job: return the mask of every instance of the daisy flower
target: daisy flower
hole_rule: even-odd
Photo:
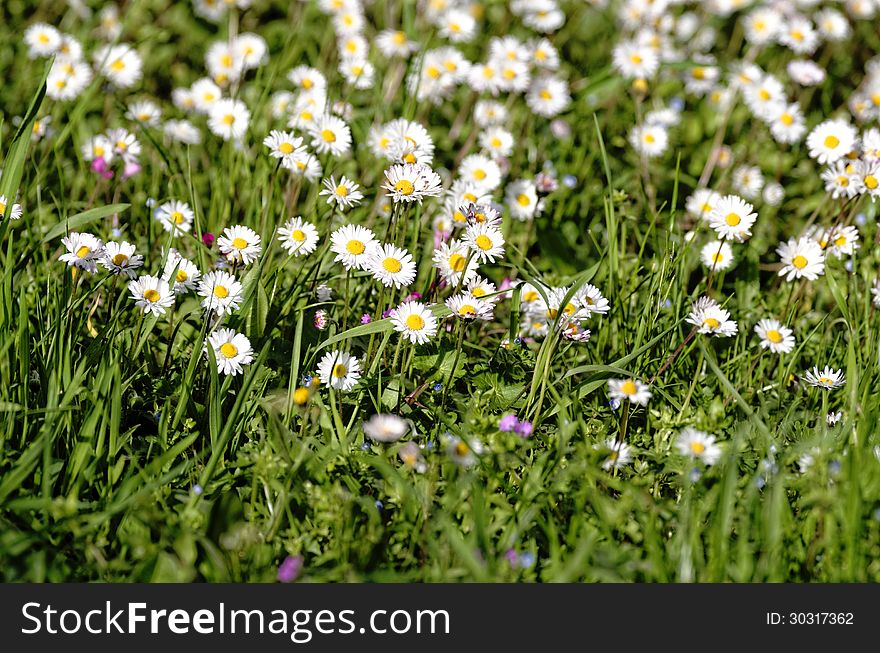
[[[727,195],[718,200],[709,216],[709,224],[716,232],[720,238],[730,238],[741,242],[751,235],[750,229],[758,217],[753,210],[753,206],[736,195]]]
[[[587,317],[593,314],[598,314],[603,315],[608,313],[610,309],[610,303],[602,294],[599,288],[591,284],[585,284],[576,292],[574,297],[580,309],[578,313],[582,313]]]
[[[219,374],[236,376],[242,372],[242,366],[253,362],[253,351],[250,341],[246,336],[228,328],[220,328],[208,336],[208,343],[213,351]]]
[[[33,24],[26,29],[24,35],[24,41],[28,48],[28,56],[33,59],[39,57],[48,57],[56,53],[60,47],[62,42],[62,37],[60,32],[54,27],[45,23],[40,22]]]
[[[318,373],[321,383],[337,390],[348,392],[356,385],[361,375],[360,366],[360,361],[346,352],[336,350],[325,353],[318,365]]]
[[[355,225],[345,225],[331,234],[331,251],[336,254],[335,261],[342,263],[346,270],[356,269],[361,270],[366,269],[367,262],[379,244],[373,232],[364,227]]]
[[[772,319],[761,319],[754,328],[754,332],[760,337],[760,345],[762,349],[768,349],[772,352],[778,354],[791,352],[794,348],[795,342],[791,329],[782,325],[778,320]]]
[[[626,79],[651,79],[658,70],[660,61],[655,51],[649,46],[643,45],[633,39],[617,43],[612,52],[612,65]]]
[[[403,303],[395,309],[391,317],[391,322],[395,331],[399,332],[411,342],[415,344],[425,344],[437,333],[438,328],[436,319],[431,311],[423,304],[413,301]]]
[[[218,85],[208,78],[203,78],[196,81],[190,89],[190,94],[195,110],[204,114],[208,114],[211,109],[222,97],[222,92]]]
[[[210,108],[208,112],[208,126],[212,133],[226,140],[241,140],[248,128],[251,115],[244,103],[239,100],[226,98],[216,101]]]
[[[161,109],[153,102],[149,100],[143,100],[130,104],[126,113],[126,117],[131,120],[144,124],[152,126],[158,126],[161,116]]]
[[[824,274],[825,258],[821,245],[811,238],[807,237],[796,239],[789,239],[786,243],[782,243],[776,250],[782,262],[782,266],[778,273],[779,276],[785,276],[787,282],[796,279],[805,278],[812,281]]]
[[[464,284],[472,281],[477,274],[479,263],[473,256],[469,256],[470,251],[467,245],[458,240],[454,239],[448,242],[442,242],[434,251],[432,259],[442,279],[448,284],[455,287],[464,279]]]
[[[385,58],[400,57],[407,57],[418,50],[418,44],[409,40],[403,31],[391,29],[385,29],[378,33],[375,38],[374,42],[377,48]]]
[[[513,135],[507,130],[500,126],[491,126],[480,133],[478,140],[480,145],[487,153],[496,158],[510,156],[513,150],[514,140]]]
[[[497,288],[493,283],[477,274],[466,286],[466,291],[476,298],[484,299],[490,302],[496,302],[501,299],[502,295],[495,295]]]
[[[756,166],[742,165],[734,170],[732,174],[732,184],[734,189],[743,196],[748,199],[754,199],[759,196],[764,184],[764,179],[760,169]]]
[[[62,243],[68,251],[59,257],[59,260],[66,263],[70,266],[75,266],[88,272],[95,273],[97,269],[97,265],[103,254],[103,242],[92,234],[75,232],[71,232],[68,236],[62,238]]]
[[[523,221],[531,219],[540,213],[543,207],[543,200],[538,199],[536,187],[534,182],[530,180],[519,180],[509,184],[506,189],[505,196],[505,201],[511,216],[515,219]]]
[[[115,86],[121,88],[129,88],[141,79],[142,63],[140,56],[129,46],[124,44],[103,46],[95,52],[93,60],[96,68]]]
[[[170,283],[173,276],[173,285],[170,286],[176,295],[184,294],[197,287],[201,273],[197,266],[191,261],[183,257],[175,250],[171,249],[163,270],[162,276]]]
[[[416,266],[411,256],[406,250],[399,248],[392,244],[383,244],[374,248],[366,264],[366,268],[376,280],[381,282],[384,286],[399,288],[408,286],[414,281],[416,274]]]
[[[129,282],[128,289],[137,307],[142,309],[144,313],[150,313],[155,316],[165,314],[167,308],[174,305],[175,295],[171,292],[167,280],[155,276],[145,275]]]
[[[807,145],[810,157],[816,159],[819,164],[830,164],[851,152],[855,144],[857,135],[855,130],[848,122],[841,120],[828,120],[817,125],[810,133],[807,138]]]
[[[136,249],[134,245],[124,241],[120,243],[116,242],[109,242],[105,244],[104,250],[101,259],[101,264],[112,273],[118,275],[126,275],[130,279],[134,279],[138,274],[134,271],[143,265],[143,256],[135,254]]]
[[[207,272],[198,283],[197,294],[203,298],[201,304],[207,311],[213,311],[219,316],[229,314],[240,308],[243,292],[243,287],[232,274],[221,270]]]
[[[773,106],[767,113],[767,118],[773,138],[780,143],[792,144],[801,141],[806,131],[805,119],[798,103],[787,104],[782,102]]]
[[[566,109],[571,101],[567,83],[562,79],[553,75],[546,74],[534,79],[526,95],[526,103],[534,114],[547,118],[554,117]]]
[[[440,176],[425,164],[407,164],[395,165],[385,171],[386,183],[381,187],[388,190],[394,202],[419,202],[426,197],[435,197],[440,195],[442,191]]]
[[[844,197],[848,199],[854,197],[859,194],[861,184],[861,180],[855,173],[854,167],[844,158],[836,161],[828,166],[821,174],[821,178],[825,183],[825,190],[830,193],[833,199]]]
[[[835,370],[827,365],[821,372],[815,365],[812,369],[805,372],[804,377],[807,383],[812,386],[828,390],[845,385],[845,375],[842,370]]]
[[[686,202],[686,210],[691,216],[705,220],[708,220],[711,213],[721,198],[720,194],[712,190],[704,188],[698,188],[689,196]]]
[[[655,124],[647,124],[633,127],[629,135],[629,141],[632,146],[639,154],[649,158],[653,158],[662,155],[667,149],[669,140],[666,128]]]
[[[483,223],[474,223],[467,226],[463,240],[481,263],[494,263],[497,258],[504,257],[504,238],[500,229]]]
[[[372,440],[378,442],[389,443],[399,441],[410,429],[410,423],[396,415],[386,414],[376,414],[363,423],[364,434]]]
[[[364,197],[363,193],[358,190],[359,185],[348,179],[343,175],[337,184],[335,176],[323,180],[324,189],[318,194],[322,196],[327,196],[327,204],[336,203],[337,207],[344,209],[358,205]]]
[[[458,170],[458,176],[462,179],[473,184],[476,189],[482,193],[489,193],[497,188],[501,182],[501,171],[497,163],[488,157],[478,154],[473,154],[467,156],[462,160]]]
[[[603,449],[608,452],[608,456],[602,464],[602,468],[607,471],[619,469],[632,461],[632,450],[631,446],[615,438],[610,438],[605,441]]]
[[[304,221],[301,216],[291,218],[277,229],[278,239],[281,243],[283,248],[291,255],[298,257],[310,254],[316,249],[319,238],[317,228],[311,223]]]
[[[646,406],[652,395],[648,385],[636,379],[608,379],[608,393],[610,398],[616,400],[620,401],[625,399],[629,402],[643,406]]]
[[[467,320],[479,319],[484,320],[492,320],[494,309],[494,305],[490,302],[477,298],[467,292],[463,292],[449,297],[445,302],[446,306],[450,309],[457,318]]]
[[[322,176],[323,172],[322,166],[315,156],[307,153],[301,154],[294,153],[292,156],[281,159],[283,167],[291,171],[294,176],[300,176],[311,182],[317,181]]]
[[[155,213],[155,217],[160,223],[165,231],[177,234],[191,231],[194,218],[194,213],[187,203],[176,200],[171,200],[159,206]]]
[[[837,258],[840,259],[854,254],[855,250],[859,248],[859,233],[856,227],[852,226],[841,226],[839,225],[832,228],[823,239],[826,243],[827,251]]]
[[[714,241],[705,245],[701,250],[700,255],[703,265],[712,270],[722,271],[728,269],[733,265],[734,261],[733,253],[730,245],[723,241]]]
[[[676,440],[675,446],[680,454],[698,460],[708,466],[714,465],[720,457],[721,453],[721,449],[714,436],[690,427],[685,427],[679,434]]]
[[[291,156],[306,154],[307,150],[303,145],[303,139],[299,137],[295,136],[291,133],[277,130],[272,130],[268,136],[263,141],[263,145],[270,149],[270,155],[274,158],[284,159]]]
[[[9,207],[7,199],[5,195],[0,195],[0,216],[7,217],[13,220],[21,219],[23,212],[21,205],[17,203],[14,203]],[[7,216],[7,208],[11,208],[10,209]]]
[[[323,94],[326,90],[327,82],[323,74],[317,69],[304,65],[300,65],[291,70],[287,75],[287,79],[291,82],[292,85],[303,91],[311,93],[319,93]]]
[[[483,449],[482,444],[475,440],[470,443],[457,436],[448,436],[446,447],[447,454],[454,463],[466,468],[475,465],[478,461],[476,454],[482,453]]]
[[[697,333],[727,337],[735,335],[739,329],[736,322],[730,319],[730,313],[719,306],[717,302],[707,297],[702,297],[694,303],[691,311],[686,319],[687,322],[697,327]]]
[[[224,228],[223,234],[217,239],[218,249],[229,261],[248,265],[258,258],[261,252],[261,238],[256,232],[248,227],[240,225]]]
[[[337,157],[348,152],[351,148],[352,141],[350,128],[343,120],[328,113],[315,118],[315,121],[308,127],[312,138],[311,145],[318,154],[328,153]]]

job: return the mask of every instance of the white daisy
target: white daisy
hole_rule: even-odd
[[[326,113],[315,118],[314,122],[308,128],[312,138],[311,145],[318,154],[328,153],[337,157],[348,152],[351,148],[352,138],[349,126],[339,118]]]
[[[159,277],[149,275],[145,275],[129,282],[128,289],[137,307],[142,309],[144,313],[150,313],[155,316],[165,314],[166,309],[174,305],[175,295],[171,292],[167,281]]]
[[[698,460],[708,466],[714,465],[721,456],[721,449],[714,436],[690,427],[685,427],[679,434],[676,440],[675,445],[680,454]]]
[[[505,240],[499,228],[482,223],[474,223],[467,226],[463,240],[481,263],[494,263],[497,258],[503,257]]]
[[[442,242],[434,251],[432,259],[442,279],[451,286],[457,287],[464,277],[463,283],[468,283],[476,276],[479,262],[474,256],[470,256],[470,248],[459,240],[454,239],[448,242]]]
[[[668,131],[664,127],[654,124],[646,124],[633,127],[629,135],[629,142],[638,153],[648,158],[653,158],[662,155],[666,150],[668,146]]]
[[[836,388],[845,384],[845,375],[842,370],[835,370],[827,365],[821,372],[815,365],[811,370],[807,370],[804,375],[805,381],[812,386],[828,390]]]
[[[311,223],[304,221],[300,215],[289,219],[277,229],[278,240],[281,242],[282,246],[290,255],[298,257],[310,254],[316,249],[319,239],[317,228]]]
[[[366,263],[366,268],[376,280],[381,282],[384,286],[399,288],[408,286],[414,281],[416,274],[416,267],[411,255],[406,250],[399,248],[392,244],[383,244],[374,248]]]
[[[242,372],[242,366],[253,362],[253,351],[250,341],[246,336],[228,328],[220,328],[208,336],[208,342],[213,351],[219,374],[236,376]]]
[[[242,225],[236,225],[224,229],[222,235],[217,238],[218,250],[230,261],[248,265],[258,258],[262,250],[260,237],[254,230]]]
[[[738,330],[738,326],[736,322],[730,319],[730,313],[719,306],[717,302],[707,297],[702,297],[694,303],[691,311],[685,321],[697,327],[697,332],[703,334],[730,337],[736,334]]]
[[[103,254],[104,243],[92,234],[75,232],[71,232],[68,236],[62,238],[62,243],[68,251],[59,257],[59,260],[71,266],[75,266],[88,272],[95,273],[97,269],[97,265]]]
[[[364,227],[355,225],[345,225],[331,234],[331,251],[336,254],[335,261],[341,262],[347,270],[356,269],[361,270],[366,269],[368,261],[379,244],[373,232]]]
[[[162,275],[168,282],[175,294],[180,295],[196,288],[202,273],[193,262],[183,257],[175,250],[171,249],[165,264]]]
[[[187,203],[176,200],[171,200],[159,206],[154,215],[160,223],[165,231],[177,234],[191,232],[194,217],[194,213]]]
[[[360,361],[346,352],[336,350],[325,353],[318,365],[318,373],[321,383],[337,390],[348,392],[356,385],[361,375],[360,366]]]
[[[225,98],[219,100],[212,104],[208,112],[208,128],[216,135],[226,140],[241,140],[248,129],[251,113],[242,101],[234,99]]]
[[[418,163],[414,164],[395,165],[385,171],[386,183],[381,187],[388,190],[394,202],[421,202],[422,198],[439,196],[442,192],[441,179],[428,165]]]
[[[364,434],[371,439],[377,442],[389,443],[399,441],[411,428],[409,422],[395,415],[387,414],[376,414],[363,423]]]
[[[779,276],[785,276],[787,282],[796,279],[805,278],[812,281],[824,274],[825,258],[821,245],[811,238],[804,237],[797,239],[789,239],[786,243],[782,243],[776,250],[782,262],[782,266],[778,273]]]
[[[705,245],[701,250],[700,255],[703,265],[711,270],[722,271],[728,269],[733,265],[734,261],[733,253],[730,245],[723,241],[713,241]]]
[[[394,310],[391,316],[391,322],[395,330],[399,332],[411,342],[417,344],[427,343],[437,332],[437,321],[432,312],[423,304],[413,301],[403,303]]]
[[[124,275],[133,280],[137,275],[135,271],[143,265],[143,256],[135,253],[136,249],[134,245],[124,241],[120,243],[111,241],[105,244],[103,254],[101,258],[101,264],[108,270],[114,274],[119,275]]]
[[[778,320],[772,319],[761,319],[754,328],[754,332],[760,337],[760,345],[762,349],[768,349],[775,354],[788,353],[793,350],[795,343],[792,330],[782,325]]]
[[[358,190],[359,185],[348,179],[343,175],[337,183],[335,176],[323,180],[324,189],[318,194],[322,196],[327,196],[327,204],[331,204],[336,203],[337,207],[344,209],[358,205],[364,197],[363,193]]]
[[[629,402],[643,406],[646,406],[652,396],[649,386],[636,379],[608,379],[608,393],[610,398],[616,400],[620,401],[625,399]]]
[[[490,302],[477,298],[466,292],[463,292],[449,297],[445,302],[446,306],[450,309],[457,318],[467,320],[479,319],[488,321],[492,319],[494,311],[494,305]]]
[[[810,133],[807,138],[807,146],[811,157],[821,164],[829,164],[850,153],[855,145],[857,135],[855,129],[849,124],[842,120],[828,120],[817,125]]]
[[[243,287],[232,274],[221,270],[207,272],[199,281],[197,293],[203,298],[201,304],[207,311],[213,311],[219,316],[229,314],[240,308],[243,292]]]
[[[615,438],[608,438],[605,442],[603,447],[597,447],[603,449],[607,452],[608,456],[602,464],[602,468],[609,471],[613,469],[619,469],[632,461],[632,450],[631,446]]]
[[[730,238],[741,242],[751,235],[750,229],[758,217],[753,210],[753,206],[736,195],[727,195],[718,200],[709,216],[709,224],[721,238]]]

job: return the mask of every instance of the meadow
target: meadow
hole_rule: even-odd
[[[297,582],[866,582],[880,580],[880,357],[877,200],[880,195],[880,4],[874,0],[820,1],[313,0],[6,0],[0,8],[2,91],[0,117],[0,578],[6,581]]]

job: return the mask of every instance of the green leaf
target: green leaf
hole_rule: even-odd
[[[49,230],[42,240],[43,244],[51,241],[58,237],[79,229],[83,227],[115,213],[121,213],[130,207],[130,204],[124,203],[120,204],[114,204],[95,208],[76,214],[57,224]]]

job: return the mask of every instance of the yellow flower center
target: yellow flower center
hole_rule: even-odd
[[[49,43],[50,39],[49,38],[45,33],[41,33],[38,37],[38,40],[41,44],[45,44]]]
[[[415,189],[413,183],[406,179],[402,179],[394,185],[394,189],[401,194],[407,196],[413,194]]]
[[[792,260],[792,265],[798,269],[802,269],[806,267],[808,263],[808,261],[805,257],[801,255],[796,255]]]
[[[291,237],[298,242],[302,242],[306,240],[306,234],[301,230],[297,229],[291,233]]]
[[[333,368],[332,375],[337,378],[344,378],[347,374],[348,371],[345,365],[341,363],[337,363]]]
[[[724,218],[728,226],[735,227],[740,224],[741,220],[740,216],[734,213],[730,213]]]
[[[227,115],[223,116],[222,121],[225,125],[230,126],[234,124],[235,120],[235,116],[232,114],[225,114]]]
[[[241,249],[246,248],[248,244],[246,240],[242,238],[235,238],[232,242],[232,246],[237,249]]]
[[[215,286],[213,292],[215,297],[222,299],[228,297],[229,293],[228,289],[224,286],[219,285]]]
[[[460,457],[466,456],[470,451],[468,446],[462,441],[459,441],[455,446],[454,450],[456,455]]]
[[[154,303],[160,299],[160,294],[157,290],[153,289],[146,289],[143,294],[144,299],[152,303]]]
[[[469,304],[464,304],[459,308],[458,313],[461,316],[467,317],[476,315],[476,309],[473,305]]]
[[[121,266],[125,264],[128,260],[128,256],[122,253],[119,253],[112,257],[112,262],[117,266]]]
[[[117,59],[109,65],[113,70],[118,72],[123,70],[125,68],[125,64],[122,59]]]
[[[878,178],[872,175],[867,175],[864,179],[865,186],[870,189],[873,190],[878,188]]]
[[[422,330],[425,326],[425,320],[420,316],[416,314],[412,314],[407,317],[405,322],[406,326],[411,330],[416,331]]]
[[[76,256],[80,258],[84,258],[90,254],[91,252],[90,248],[86,246],[80,246],[76,251]],[[5,206],[4,209],[5,211]]]
[[[502,146],[502,142],[498,137],[494,137],[490,139],[490,145],[494,148],[499,148]]]
[[[649,132],[644,135],[644,139],[643,139],[646,143],[650,144],[654,143],[656,139],[654,135]]]
[[[480,181],[484,180],[487,176],[487,173],[482,169],[478,169],[473,172],[473,176],[476,180]]]
[[[231,358],[235,357],[238,353],[238,348],[233,344],[229,342],[223,344],[220,348],[220,352],[223,356],[227,358]]]
[[[184,216],[180,211],[176,211],[171,214],[171,219],[174,223],[178,225],[182,224],[185,220]]]
[[[487,251],[493,248],[493,242],[489,237],[484,234],[480,234],[475,240],[475,243],[480,250]]]
[[[539,97],[544,100],[547,101],[551,99],[552,99],[552,95],[549,90],[545,89],[541,89],[539,93]]]
[[[639,54],[632,54],[630,57],[630,61],[634,64],[638,64],[642,63],[643,59]]]
[[[358,240],[352,239],[346,244],[346,248],[348,252],[354,255],[360,255],[365,251],[365,247],[364,243]]]
[[[324,129],[321,133],[321,137],[325,142],[330,143],[334,142],[338,139],[333,131],[328,129]]]
[[[621,392],[629,396],[637,394],[637,386],[633,380],[626,380],[621,386]]]
[[[183,270],[179,269],[176,274],[176,282],[181,283],[185,282],[188,278],[188,274]]]
[[[530,199],[527,195],[523,194],[519,194],[516,199],[517,203],[522,206],[526,207],[530,205]]]
[[[431,65],[426,70],[426,75],[432,79],[436,79],[439,78],[441,74],[441,70],[435,66]]]
[[[288,142],[283,142],[278,146],[278,150],[283,154],[290,154],[295,150],[292,144]]]
[[[833,380],[831,378],[827,377],[821,377],[816,381],[820,384],[825,385],[831,385],[833,384]]]
[[[780,120],[784,125],[789,126],[793,124],[794,120],[793,116],[787,112],[780,115]]]
[[[695,455],[699,455],[705,452],[706,448],[704,444],[698,441],[690,442],[690,449]]]
[[[309,78],[304,78],[301,82],[301,86],[305,89],[311,89],[314,84],[314,82]]]
[[[783,341],[782,334],[778,330],[772,329],[767,331],[766,335],[768,340],[773,343],[778,344]]]
[[[453,253],[449,258],[448,262],[449,266],[452,270],[456,272],[460,272],[464,270],[466,263],[465,257],[457,253]]]
[[[761,100],[766,102],[766,101],[770,100],[772,96],[771,95],[766,89],[763,88],[759,90],[758,95]]]
[[[388,257],[383,260],[383,267],[387,272],[392,273],[398,273],[402,268],[401,262],[397,259],[392,257]]]
[[[397,31],[392,36],[392,42],[397,45],[401,45],[405,44],[406,40],[406,36],[403,32]]]
[[[840,140],[836,137],[832,135],[828,135],[824,140],[824,146],[830,149],[836,148],[840,144]]]
[[[340,185],[336,187],[335,191],[338,196],[343,197],[347,197],[349,194],[349,190],[347,186],[343,185]]]
[[[692,69],[692,77],[695,79],[701,80],[705,79],[706,75],[705,69],[699,67],[695,67],[697,68]]]
[[[229,68],[233,66],[233,60],[232,56],[228,54],[222,55],[220,60],[222,66]]]
[[[846,238],[844,235],[840,235],[834,241],[836,246],[841,247],[845,245],[847,241],[846,242]]]
[[[720,322],[716,319],[711,317],[705,319],[703,323],[705,325],[712,329],[716,329],[720,326]]]

